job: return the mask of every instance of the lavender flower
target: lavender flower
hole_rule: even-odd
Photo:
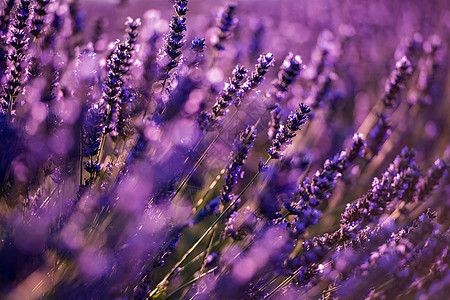
[[[238,211],[233,212],[228,219],[225,225],[225,228],[223,232],[222,237],[223,238],[231,237],[235,240],[241,240],[248,235],[253,232],[257,222],[256,216],[249,206],[245,206]]]
[[[411,104],[414,104],[418,102],[422,104],[431,104],[430,93],[433,84],[434,78],[440,65],[442,58],[441,48],[442,48],[441,42],[439,37],[433,34],[423,45],[425,53],[425,57],[421,58],[418,63],[419,74],[417,80],[417,84],[412,92],[408,95],[408,99]]]
[[[92,157],[97,155],[99,150],[102,135],[104,130],[104,126],[105,116],[103,110],[96,105],[93,105],[87,112],[83,123],[82,136],[83,141],[82,145],[82,152],[84,157]]]
[[[369,134],[368,143],[368,147],[372,156],[374,156],[378,153],[382,146],[389,136],[389,131],[391,127],[389,123],[386,115],[382,114],[379,118],[376,125],[375,126],[371,131]]]
[[[226,83],[224,88],[217,98],[216,102],[212,108],[212,114],[204,114],[200,115],[199,120],[200,127],[204,130],[208,131],[217,126],[219,121],[227,114],[227,108],[235,101],[236,95],[239,90],[241,86],[241,83],[245,78],[248,71],[244,66],[237,65],[232,73],[233,76],[229,78],[229,83]]]
[[[15,17],[12,21],[12,26],[10,29],[10,36],[8,40],[9,48],[9,58],[7,78],[7,82],[4,87],[4,91],[1,97],[0,102],[3,109],[3,113],[11,115],[15,100],[19,93],[21,85],[21,79],[24,72],[23,69],[22,64],[24,60],[26,51],[28,44],[28,39],[23,29],[27,26],[26,23],[30,13],[30,1],[26,0],[21,0],[17,5]]]
[[[334,156],[333,159],[328,159],[324,164],[323,169],[317,171],[312,178],[307,177],[299,187],[298,191],[288,200],[285,202],[285,206],[289,213],[297,217],[291,225],[295,234],[303,234],[308,227],[317,223],[320,216],[320,211],[313,209],[323,202],[331,197],[331,191],[335,188],[337,180],[343,173],[357,158],[362,156],[364,152],[365,143],[361,135],[355,134],[353,138],[353,143],[349,148]]]
[[[132,18],[128,17],[125,23],[126,27],[127,25],[126,32],[127,36],[125,44],[126,44],[128,55],[130,56],[126,62],[124,63],[127,73],[132,63],[132,59],[131,58],[135,55],[134,52],[136,48],[138,34],[138,30],[141,25],[141,20],[138,18],[134,20]]]
[[[311,105],[312,109],[319,108],[321,104],[322,103],[328,98],[329,98],[331,83],[332,85],[332,75],[337,76],[334,74],[326,73],[328,74],[322,74],[317,78],[316,83],[311,89],[310,93],[308,97],[308,102],[312,103]]]
[[[238,107],[241,103],[244,96],[248,91],[256,88],[263,80],[264,75],[268,72],[269,67],[273,65],[273,53],[268,53],[266,54],[262,54],[258,59],[258,63],[255,67],[255,71],[249,76],[247,78],[246,82],[242,86],[238,93],[237,97],[234,104]]]
[[[372,190],[367,194],[353,203],[349,203],[341,217],[341,236],[347,234],[383,213],[387,205],[396,199],[410,201],[419,178],[420,174],[414,160],[415,153],[407,148],[404,148],[399,156],[395,158],[394,162],[390,164],[388,170],[383,175],[381,179],[375,178],[372,184]]]
[[[279,103],[275,103],[273,109],[271,109],[271,120],[269,123],[269,127],[268,134],[269,140],[270,140],[274,139],[281,126],[281,122],[282,110],[281,106]]]
[[[32,18],[31,25],[31,29],[30,31],[32,35],[36,38],[40,37],[41,34],[43,29],[45,17],[47,14],[46,8],[47,6],[50,2],[50,0],[38,0],[35,5],[33,9],[34,14]]]
[[[296,136],[296,132],[301,129],[299,127],[305,123],[311,110],[308,106],[303,104],[299,104],[299,110],[295,111],[289,115],[285,125],[281,125],[280,128],[275,137],[272,141],[272,146],[266,150],[270,157],[274,159],[280,159],[283,155],[284,148],[288,145],[292,143],[292,138]]]
[[[0,17],[0,31],[2,39],[3,39],[4,35],[8,32],[8,28],[10,24],[10,14],[14,6],[15,0],[7,0],[9,1],[5,2],[4,6],[2,9]]]
[[[191,47],[194,52],[199,55],[199,54],[203,53],[205,46],[205,38],[198,38],[196,37],[192,42],[192,47]]]
[[[229,4],[221,11],[217,20],[218,32],[213,43],[213,47],[220,51],[225,49],[224,42],[231,37],[232,31],[237,23],[237,19],[235,16],[236,4]]]
[[[392,72],[389,78],[386,82],[385,89],[385,94],[383,98],[383,104],[387,107],[392,107],[395,103],[405,82],[407,77],[411,74],[411,64],[407,57],[403,56],[401,59],[396,62],[395,68]]]
[[[176,14],[172,18],[170,25],[170,33],[165,36],[166,42],[165,51],[168,56],[170,60],[165,67],[167,74],[173,69],[178,66],[179,62],[178,59],[181,54],[180,48],[184,47],[184,31],[186,31],[186,27],[185,23],[186,19],[187,7],[189,0],[176,0],[174,6]]]
[[[273,89],[269,92],[268,97],[273,97],[277,101],[281,101],[284,97],[284,95],[288,89],[290,85],[294,83],[297,77],[299,76],[300,72],[304,67],[302,59],[299,55],[294,55],[291,51],[283,62],[283,63],[278,74],[278,78],[273,83]]]
[[[227,167],[225,178],[225,182],[221,191],[221,196],[220,198],[223,205],[225,205],[231,200],[233,187],[237,182],[238,178],[243,176],[242,167],[246,160],[249,152],[253,146],[254,141],[256,137],[256,130],[254,126],[249,126],[240,134],[239,139],[235,141],[234,146],[231,163]]]
[[[417,185],[417,189],[415,195],[415,201],[423,201],[425,197],[429,195],[438,184],[440,179],[445,176],[446,171],[449,169],[449,164],[441,159],[437,159],[431,168],[428,172],[426,177],[421,178],[419,184]]]
[[[149,1],[137,11],[132,1],[122,1],[136,16],[125,20],[124,36],[114,44],[121,19],[115,17],[118,7],[109,3],[91,3],[83,8],[83,1],[2,0],[0,4],[0,106],[0,299],[44,298],[147,299],[151,298],[240,299],[292,299],[361,298],[376,299],[446,297],[449,283],[449,261],[448,182],[443,180],[449,166],[447,100],[445,89],[449,66],[444,63],[450,43],[432,32],[445,33],[445,4],[423,2],[401,3],[401,9],[409,13],[398,19],[399,3],[380,1],[361,18],[353,19],[342,16],[360,9],[355,4],[309,5],[305,8],[293,0],[243,5],[239,31],[235,31],[237,16],[236,4],[226,4],[215,26],[204,12],[215,10],[213,2],[196,3],[191,21],[187,19],[188,0],[175,0],[165,9]],[[381,74],[393,51],[397,64],[378,103],[376,74]],[[329,105],[302,133],[301,143],[285,151],[307,119],[313,119],[310,107],[320,108]],[[423,40],[421,31],[404,40],[401,33],[417,26],[417,20],[427,25],[425,31],[432,35]],[[359,125],[368,142],[358,134],[343,152],[339,145]],[[268,72],[275,60],[271,52],[288,54],[277,73]],[[299,95],[311,106],[302,105],[285,120],[283,110],[295,106]],[[265,50],[251,73],[244,68],[259,50]],[[394,35],[385,36],[385,26],[378,26],[381,11]],[[291,53],[312,53],[305,72],[301,58]],[[442,156],[423,173],[419,165],[427,167],[430,155]],[[398,106],[401,90],[406,86],[407,103]],[[389,160],[406,145],[416,148],[417,154],[405,147],[388,167]],[[268,159],[253,160],[250,150],[259,158],[267,147]],[[187,54],[182,51],[188,34],[192,43]],[[268,135],[256,139],[256,131],[268,131]],[[335,27],[336,19],[348,22]],[[231,40],[232,33],[240,35],[236,41]],[[304,11],[300,20],[292,17]],[[100,8],[102,17],[92,13]],[[211,48],[204,46],[211,37]]]
[[[398,274],[403,277],[408,276],[408,272],[407,268],[413,260],[412,253],[419,250],[414,248],[419,247],[420,243],[426,235],[434,230],[436,224],[432,224],[427,216],[423,215],[411,225],[402,229],[390,237],[384,244],[379,247],[377,252],[374,252],[366,262],[362,264],[360,268],[355,271],[353,276],[339,289],[338,294],[343,297],[354,297],[358,295],[364,297],[371,289],[371,285],[380,284],[385,281],[385,274],[393,274],[394,272],[404,270],[402,275]]]

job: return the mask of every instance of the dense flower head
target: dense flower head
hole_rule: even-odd
[[[386,107],[390,107],[393,106],[397,99],[408,75],[410,75],[412,71],[411,68],[411,63],[407,57],[403,56],[401,59],[396,62],[395,67],[386,83],[385,88],[385,94],[383,98],[383,102]]]
[[[300,72],[304,67],[302,59],[299,55],[295,55],[291,52],[285,58],[278,74],[278,78],[273,83],[274,90],[270,93],[278,100],[282,100],[283,94],[288,90],[288,88],[291,84],[295,82],[296,78],[299,76]]]
[[[46,8],[47,6],[50,2],[50,0],[38,0],[35,5],[33,9],[33,14],[31,28],[31,34],[36,37],[36,38],[40,36],[43,29],[45,17],[47,14]]]
[[[204,51],[205,47],[205,38],[200,38],[196,37],[192,42],[192,46],[191,47],[193,51],[197,54],[201,54]]]
[[[292,143],[292,139],[296,136],[298,130],[300,130],[300,126],[307,122],[309,112],[310,114],[311,109],[306,105],[302,103],[299,105],[299,109],[289,115],[284,125],[281,125],[275,137],[272,141],[272,146],[266,150],[271,158],[278,159],[282,157],[284,149],[286,146]]]
[[[248,156],[249,151],[252,149],[257,132],[255,126],[248,126],[240,135],[238,139],[237,138],[233,146],[232,161],[227,167],[225,178],[225,183],[221,192],[221,201],[224,205],[230,202],[232,195],[231,193],[234,185],[237,183],[238,178],[242,178],[243,174],[242,167],[244,163]]]
[[[273,65],[274,58],[272,53],[269,53],[265,54],[261,54],[259,58],[258,59],[258,64],[255,65],[255,71],[251,73],[243,87],[243,91],[245,91],[249,89],[252,89],[259,85],[262,81],[264,76],[267,72],[269,68],[269,67]]]
[[[93,106],[87,111],[85,119],[83,122],[82,131],[83,144],[83,148],[82,152],[84,157],[91,157],[97,155],[99,150],[101,137],[103,133],[105,117],[104,113],[101,108],[97,106]]]
[[[165,68],[168,73],[173,69],[178,66],[179,62],[178,59],[182,53],[181,53],[180,49],[185,45],[184,38],[184,33],[186,30],[186,17],[188,0],[182,0],[178,1],[175,1],[174,7],[176,15],[172,16],[172,19],[169,25],[170,31],[165,37],[166,44],[165,45],[165,52],[170,59]]]
[[[225,117],[228,112],[227,108],[231,105],[237,101],[237,95],[242,85],[242,82],[246,77],[248,71],[245,67],[237,64],[233,71],[228,83],[226,83],[222,91],[221,91],[216,99],[216,103],[212,106],[212,113],[203,112],[199,115],[198,120],[199,125],[202,130],[208,131],[218,126],[220,121]]]

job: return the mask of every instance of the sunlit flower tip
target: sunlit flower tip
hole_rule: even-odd
[[[235,68],[232,73],[233,75],[232,82],[239,82],[243,80],[246,76],[248,72],[248,69],[243,66],[242,66],[238,64]]]
[[[273,64],[273,58],[274,58],[273,54],[269,52],[269,53],[261,55],[258,60],[259,65],[261,69],[266,69]]]
[[[174,6],[173,6],[177,14],[177,15],[182,16],[186,15],[186,14],[188,10],[187,5],[189,1],[190,0],[176,0]]]
[[[134,19],[130,17],[127,17],[125,22],[124,24],[129,27],[130,27],[131,30],[135,30],[140,27],[142,23],[140,18]]]
[[[283,62],[283,63],[278,74],[278,79],[275,80],[273,84],[275,90],[281,95],[277,95],[277,98],[282,98],[282,94],[287,91],[288,87],[294,82],[299,75],[301,70],[304,68],[303,61],[299,55],[294,55],[291,51]]]
[[[248,90],[256,88],[263,80],[264,75],[267,73],[268,69],[272,66],[274,62],[274,58],[272,53],[268,53],[266,54],[262,54],[258,59],[258,63],[255,67],[255,71],[248,77],[247,81],[243,87],[243,93]]]
[[[383,102],[386,107],[392,107],[396,101],[406,80],[409,75],[411,75],[412,69],[410,60],[404,55],[400,60],[397,61],[394,69],[386,82],[385,89],[385,94],[383,98]]]

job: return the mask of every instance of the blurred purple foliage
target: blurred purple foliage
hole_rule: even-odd
[[[450,74],[449,70],[450,2],[441,0],[421,1],[238,0],[233,2],[197,0],[4,0],[0,1],[0,261],[0,299],[426,299],[444,299],[450,296],[449,241],[450,213],[450,118]]]

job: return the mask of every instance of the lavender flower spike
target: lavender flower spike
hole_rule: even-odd
[[[15,99],[18,95],[21,87],[21,77],[24,72],[22,64],[25,58],[25,54],[29,39],[26,36],[24,29],[27,25],[27,20],[30,13],[30,1],[26,0],[21,0],[17,5],[15,17],[12,22],[12,26],[10,29],[10,36],[7,43],[10,45],[9,53],[7,77],[7,81],[4,87],[4,92],[0,100],[1,105],[5,114],[7,110],[9,115],[11,115]]]
[[[248,71],[244,66],[237,65],[233,71],[232,76],[229,80],[229,83],[226,83],[224,88],[217,98],[216,102],[212,108],[212,113],[201,113],[198,119],[199,124],[203,131],[208,131],[212,129],[217,126],[219,121],[227,114],[227,109],[235,100],[237,94],[241,87],[241,83],[245,78]]]
[[[31,34],[36,38],[37,38],[41,35],[43,27],[46,14],[47,14],[46,9],[47,6],[50,2],[50,0],[37,0],[34,7],[34,12],[31,23]]]
[[[233,187],[237,182],[238,178],[242,176],[242,167],[244,163],[248,156],[249,152],[253,146],[254,141],[256,137],[256,130],[254,126],[248,126],[240,135],[238,140],[234,143],[234,150],[233,157],[231,163],[227,167],[225,179],[225,183],[221,192],[221,200],[222,204],[226,205],[231,199],[231,194]]]
[[[185,23],[186,19],[187,7],[189,0],[176,0],[174,6],[175,11],[176,15],[172,16],[172,19],[169,26],[170,30],[169,34],[165,36],[166,40],[165,51],[168,56],[169,56],[170,60],[165,67],[167,73],[173,69],[178,66],[178,59],[181,54],[180,48],[184,46],[184,32],[186,31],[186,27]]]
[[[294,55],[291,51],[283,62],[278,73],[278,77],[273,83],[273,88],[268,94],[268,96],[274,98],[274,100],[279,101],[283,99],[285,93],[290,85],[295,82],[296,78],[299,76],[300,72],[304,67],[302,59],[299,55]]]
[[[274,58],[272,53],[268,53],[266,54],[262,54],[258,59],[258,63],[255,67],[255,71],[249,76],[239,92],[235,101],[235,106],[239,106],[245,93],[246,93],[250,90],[255,89],[263,80],[264,75],[266,74],[268,70],[273,64]]]
[[[305,123],[311,110],[307,105],[301,103],[298,110],[290,114],[287,120],[285,125],[281,125],[280,128],[275,137],[272,141],[272,146],[266,150],[269,155],[272,159],[279,159],[283,156],[284,148],[288,145],[292,143],[292,138],[296,136],[296,132],[301,129],[299,127]]]
[[[225,49],[224,44],[225,41],[230,38],[231,32],[237,24],[237,20],[235,16],[235,12],[236,6],[235,4],[229,4],[219,15],[217,22],[218,27],[218,31],[215,42],[213,44],[214,48],[220,51]]]
[[[440,179],[445,176],[445,172],[450,168],[450,164],[438,158],[428,172],[427,176],[421,179],[418,184],[416,193],[415,197],[415,201],[421,201],[428,195],[429,195],[438,184]]]
[[[401,59],[396,62],[395,68],[392,72],[389,78],[386,82],[385,90],[385,94],[383,98],[383,104],[387,107],[393,107],[402,89],[407,77],[411,74],[411,63],[407,57],[403,56]]]
[[[201,55],[203,52],[206,45],[205,44],[205,38],[198,38],[196,37],[192,42],[192,51],[198,55]]]

